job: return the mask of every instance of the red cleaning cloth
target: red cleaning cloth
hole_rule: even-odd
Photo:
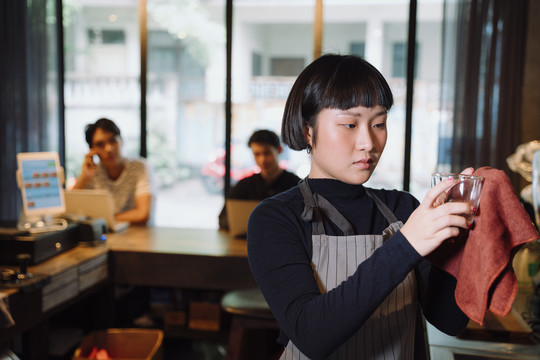
[[[501,317],[507,315],[510,310],[517,292],[517,280],[511,264],[512,257],[520,245],[536,240],[539,236],[529,216],[521,204],[509,179],[503,171],[487,167],[483,167],[476,170],[473,175],[484,177],[479,207],[472,230],[460,237],[445,242],[428,257],[429,260],[455,277],[457,281],[455,296],[457,304],[469,318],[479,324],[483,325],[486,309]]]

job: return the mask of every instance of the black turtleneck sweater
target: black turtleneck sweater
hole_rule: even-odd
[[[454,293],[456,281],[453,277],[433,266],[419,255],[400,232],[396,233],[359,266],[354,274],[333,290],[321,295],[316,282],[311,264],[312,249],[311,224],[302,220],[301,215],[304,209],[304,203],[300,188],[296,187],[263,201],[251,215],[248,227],[248,252],[250,265],[254,276],[280,326],[281,332],[279,342],[284,345],[290,340],[306,355],[313,359],[324,358],[359,329],[371,313],[411,270],[416,269],[420,280],[419,284],[421,304],[425,316],[429,322],[447,334],[456,335],[464,329],[468,320],[455,303]],[[312,192],[324,196],[350,222],[358,234],[381,234],[389,224],[361,185],[352,185],[329,179],[308,179]],[[369,189],[373,194],[383,201],[399,220],[405,223],[409,216],[419,204],[413,196],[405,192]],[[333,223],[325,218],[324,227],[327,235],[344,235]]]

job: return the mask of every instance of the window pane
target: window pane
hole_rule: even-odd
[[[232,122],[231,184],[233,185],[242,178],[260,171],[256,165],[251,151],[247,144],[249,138],[255,130],[266,129],[271,130],[280,136],[283,111],[288,94],[297,76],[313,60],[313,35],[314,3],[301,0],[272,0],[264,1],[234,0],[234,16],[232,66],[232,99],[233,103]],[[284,151],[279,158],[280,166],[304,178],[309,170],[309,159],[305,151],[301,152],[291,150],[283,144]]]
[[[394,104],[389,114],[388,121],[388,138],[385,150],[377,167],[371,178],[366,185],[374,188],[401,189],[403,181],[404,142],[406,87],[406,53],[409,1],[405,0],[389,2],[377,2],[360,0],[345,2],[328,0],[324,2],[323,53],[349,53],[362,56],[379,70],[387,80],[393,92],[394,98]],[[402,44],[396,48],[402,51],[396,59],[395,48],[394,44]],[[394,69],[400,69],[397,74]]]
[[[225,81],[226,59],[225,1],[182,0],[166,2],[155,0],[147,0],[148,20],[148,88],[147,92],[148,130],[148,159],[155,173],[158,185],[155,216],[155,226],[218,228],[218,215],[223,205],[224,148],[225,130]]]
[[[106,3],[80,0],[64,1],[64,24],[65,80],[64,89],[65,93],[66,171],[69,186],[78,174],[84,155],[89,150],[84,138],[85,126],[105,116],[116,122],[122,132],[123,142],[123,156],[137,157],[140,151],[140,41],[137,10],[138,0],[111,0]]]
[[[388,138],[386,148],[378,166],[367,185],[374,187],[403,189],[404,154],[407,47],[409,1],[382,2],[376,5],[372,2],[362,1],[340,3],[329,0],[324,3],[324,52],[348,52],[359,54],[364,53],[366,59],[379,69],[388,81],[394,95],[394,105],[389,114],[388,123]],[[430,185],[430,173],[436,168],[438,135],[441,58],[441,42],[442,0],[426,0],[419,2],[417,17],[417,29],[411,160],[411,192],[421,199]]]
[[[362,57],[365,57],[365,43],[363,42],[351,42],[350,47],[350,54]]]
[[[422,0],[418,2],[416,53],[413,114],[412,116],[411,175],[410,190],[420,201],[430,187],[430,174],[436,170],[439,139],[438,135],[441,121],[440,101],[441,93],[442,41],[443,0]]]
[[[406,77],[407,65],[407,43],[403,42],[393,43],[392,64],[392,77]]]

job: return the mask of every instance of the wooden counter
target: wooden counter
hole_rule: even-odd
[[[217,290],[225,290],[253,287],[257,286],[252,276],[247,259],[247,249],[246,240],[231,238],[226,232],[206,229],[157,228],[149,227],[130,227],[127,231],[109,235],[106,246],[111,250],[114,282],[118,284],[129,284],[141,286],[170,287]]]
[[[245,240],[231,238],[227,233],[215,230],[141,227],[132,226],[125,231],[108,235],[105,243],[95,246],[80,245],[41,263],[30,267],[28,271],[38,276],[47,277],[47,282],[36,291],[26,292],[15,289],[1,289],[3,293],[7,294],[11,313],[17,325],[0,330],[0,345],[5,344],[16,334],[25,333],[31,346],[25,346],[30,350],[24,354],[26,359],[46,359],[46,326],[42,327],[50,317],[79,302],[101,289],[112,294],[109,285],[113,283],[145,286],[221,290],[252,287],[256,286],[247,261],[247,248]],[[102,296],[103,300],[107,302],[107,296]]]
[[[68,307],[82,301],[92,295],[102,291],[108,294],[109,274],[109,261],[108,257],[109,249],[105,246],[87,247],[80,245],[41,263],[28,267],[28,272],[32,273],[36,279],[42,279],[36,287],[30,290],[23,291],[15,288],[0,290],[8,296],[10,312],[15,322],[14,326],[7,328],[0,328],[0,345],[8,344],[15,335],[24,333],[23,344],[23,356],[25,360],[42,359],[47,358],[47,320]],[[111,299],[106,297],[100,297],[105,303]],[[106,313],[102,313],[105,318]]]
[[[129,252],[148,252],[164,254],[179,254],[201,256],[230,257],[236,257],[247,258],[247,244],[245,239],[232,238],[227,232],[209,229],[169,228],[136,226],[132,226],[126,230],[118,233],[112,233],[107,236],[107,247],[114,252],[124,251]]]
[[[43,341],[43,330],[39,330],[40,325],[52,315],[102,289],[109,292],[111,283],[158,287],[172,287],[188,289],[225,290],[256,287],[248,264],[246,240],[231,238],[226,232],[204,229],[132,227],[123,232],[109,234],[105,244],[91,247],[81,245],[40,264],[28,268],[31,273],[49,275],[51,280],[42,290],[27,294],[11,289],[1,291],[8,294],[12,314],[17,324],[10,329],[0,329],[0,345],[17,333],[33,333],[31,341]],[[527,329],[519,319],[520,310],[516,309],[505,320],[488,314],[485,327],[479,327],[471,324],[461,338],[450,337],[429,328],[429,341],[436,360],[453,359],[453,354],[466,354],[476,355],[494,352],[497,358],[515,358],[511,356],[519,353],[519,359],[540,359],[540,345],[534,345],[519,341],[527,338]],[[44,359],[42,350],[37,350],[24,359]],[[515,301],[516,307],[521,302]]]

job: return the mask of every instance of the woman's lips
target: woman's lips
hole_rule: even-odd
[[[354,162],[354,165],[364,170],[366,170],[370,168],[373,161],[371,158],[366,158]]]

